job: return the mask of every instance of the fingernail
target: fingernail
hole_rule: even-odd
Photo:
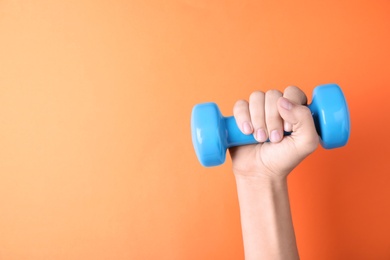
[[[280,141],[281,137],[278,131],[277,130],[273,130],[271,133],[271,134],[270,138],[271,142],[276,142]]]
[[[243,125],[243,129],[245,134],[250,134],[252,131],[251,125],[247,122],[244,122]]]
[[[292,106],[292,104],[288,99],[284,98],[282,98],[281,101],[280,105],[285,109],[287,110],[291,110]]]
[[[265,142],[267,138],[266,133],[263,129],[258,129],[256,132],[256,137],[257,141],[261,142]]]

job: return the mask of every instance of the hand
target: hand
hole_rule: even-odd
[[[299,88],[291,86],[286,88],[283,94],[277,90],[271,90],[264,93],[260,91],[253,92],[250,96],[249,101],[241,100],[237,101],[234,107],[233,112],[238,126],[244,134],[253,134],[256,140],[261,143],[257,144],[235,147],[229,149],[233,164],[233,170],[236,175],[264,177],[273,179],[278,178],[285,178],[300,162],[317,148],[319,140],[309,108],[305,105],[307,102],[307,97]],[[287,132],[293,132],[288,136],[283,136],[283,130]],[[269,138],[270,142],[264,142]]]

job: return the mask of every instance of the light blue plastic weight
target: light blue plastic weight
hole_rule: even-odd
[[[226,156],[226,150],[230,147],[258,143],[252,135],[245,135],[239,129],[233,116],[229,117],[223,117],[219,109],[215,103],[205,103],[194,106],[192,111],[191,124],[192,139],[194,148],[199,161],[203,166],[207,167],[216,166],[224,163]],[[312,103],[308,106],[311,111],[320,140],[321,145],[326,149],[331,149],[344,146],[348,141],[350,133],[350,120],[348,107],[343,93],[339,86],[335,84],[324,84],[316,87],[313,92],[312,99]]]

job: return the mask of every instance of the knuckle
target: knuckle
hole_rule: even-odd
[[[285,89],[284,94],[285,97],[290,99],[295,102],[301,104],[306,104],[307,102],[307,98],[304,92],[299,88],[295,86],[289,86]]]
[[[310,109],[306,106],[301,106],[303,105],[297,107],[297,109],[299,114],[300,114],[304,117],[311,117],[312,115]]]
[[[247,101],[242,99],[238,100],[237,100],[235,104],[237,105],[235,106],[240,106],[248,104],[247,103]]]
[[[300,91],[300,90],[297,86],[293,85],[288,85],[290,86],[287,86],[285,90],[294,91]]]
[[[274,89],[270,90],[269,89],[266,93],[266,96],[272,96],[272,97],[276,96],[280,96],[282,94],[281,91]]]
[[[302,91],[297,87],[295,86],[289,86],[283,91],[286,93],[298,93]]]
[[[235,115],[240,113],[244,110],[245,110],[248,105],[248,102],[245,100],[237,100],[233,108],[233,112]]]
[[[260,100],[264,99],[265,93],[261,91],[256,91],[252,92],[250,96],[250,100]]]

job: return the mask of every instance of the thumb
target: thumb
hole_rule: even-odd
[[[278,101],[278,107],[279,113],[283,120],[291,124],[292,126],[291,140],[293,141],[298,150],[298,152],[302,152],[304,154],[309,154],[313,152],[317,147],[319,142],[319,138],[317,132],[315,128],[314,121],[310,109],[306,106],[298,105],[283,97],[280,97]]]

